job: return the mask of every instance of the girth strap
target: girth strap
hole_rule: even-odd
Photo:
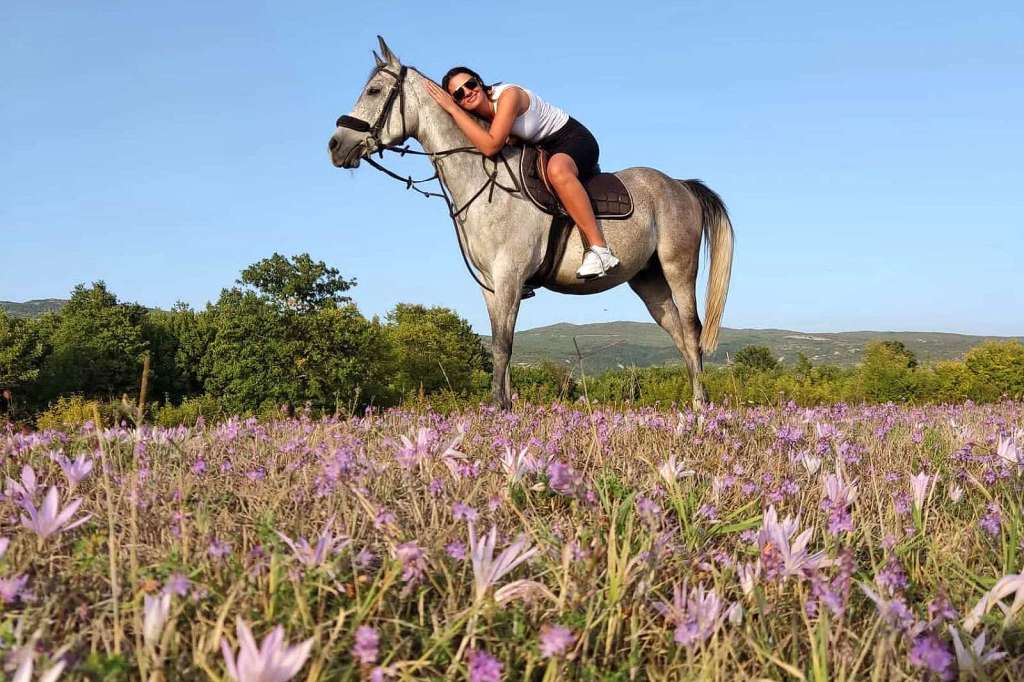
[[[548,236],[544,259],[538,269],[526,282],[526,286],[533,288],[539,288],[547,285],[558,265],[564,256],[567,244],[574,222],[569,216],[557,213],[552,216],[552,220],[548,232]]]

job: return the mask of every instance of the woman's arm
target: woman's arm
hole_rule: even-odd
[[[505,145],[515,119],[527,105],[528,100],[524,91],[517,87],[510,87],[503,91],[498,101],[498,110],[489,129],[484,129],[477,120],[455,102],[451,95],[432,82],[427,80],[428,92],[453,118],[457,125],[479,151],[488,156],[496,154]]]

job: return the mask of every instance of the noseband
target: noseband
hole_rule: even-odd
[[[346,115],[340,116],[336,123],[337,127],[347,128],[362,133],[369,132],[374,148],[367,150],[367,154],[384,147],[380,139],[380,135],[389,118],[396,99],[400,99],[400,112],[402,123],[402,140],[406,139],[405,101],[403,84],[408,70],[403,64],[397,74],[384,68],[379,69],[384,73],[394,77],[395,81],[389,92],[384,105],[376,121],[372,126],[367,122],[361,119]]]

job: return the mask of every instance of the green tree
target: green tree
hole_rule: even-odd
[[[68,302],[53,319],[52,350],[41,369],[39,381],[41,398],[50,400],[60,395],[79,393],[85,396],[110,398],[137,391],[142,365],[142,356],[149,348],[142,329],[147,310],[138,304],[120,302],[101,280],[87,288],[82,284],[75,287]]]
[[[865,348],[864,359],[860,369],[861,388],[865,399],[875,402],[904,402],[912,400],[916,396],[917,383],[914,371],[917,363],[913,354],[900,342],[885,341],[869,343]]]
[[[37,380],[43,362],[49,351],[49,341],[43,330],[44,326],[31,320],[13,318],[0,309],[0,386],[15,389],[22,389]]]
[[[181,347],[193,352],[204,346],[200,370],[206,392],[220,398],[227,409],[234,411],[256,411],[270,403],[298,405],[308,402],[316,409],[332,410],[337,406],[352,406],[388,401],[387,372],[392,360],[387,337],[378,321],[367,321],[349,299],[338,294],[354,285],[321,262],[312,262],[306,254],[292,259],[290,263],[277,254],[246,269],[238,282],[250,288],[224,289],[218,301],[199,317],[190,332],[194,339]]]
[[[450,387],[458,395],[471,389],[474,371],[492,371],[490,354],[467,321],[450,309],[442,307],[427,307],[411,304],[398,304],[386,316],[388,334],[394,346],[396,363],[395,384],[400,393],[406,394],[421,389],[427,394]]]
[[[778,368],[778,361],[767,346],[755,345],[751,345],[745,347],[736,353],[734,360],[735,364],[754,371],[772,371]]]
[[[301,312],[309,312],[326,307],[331,303],[338,305],[351,302],[351,297],[340,295],[356,285],[356,279],[345,280],[336,269],[329,267],[322,261],[313,261],[307,252],[293,257],[289,260],[275,252],[271,257],[261,260],[242,271],[238,284],[254,288],[270,302],[280,307]]]
[[[973,348],[965,355],[964,362],[970,374],[970,394],[973,399],[981,401],[994,401],[1005,395],[1015,399],[1024,398],[1024,344],[1017,341],[1002,341],[1000,342],[987,342]]]
[[[177,404],[187,397],[198,395],[203,391],[200,371],[202,357],[209,342],[209,334],[204,332],[204,319],[184,303],[177,303],[170,311],[156,310],[150,311],[144,321],[143,331],[151,352],[151,370],[149,395],[160,402]]]

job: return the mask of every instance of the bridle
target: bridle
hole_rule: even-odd
[[[493,289],[482,282],[468,260],[459,227],[460,217],[478,197],[488,190],[488,202],[492,201],[495,186],[511,194],[523,192],[502,150],[490,158],[471,145],[434,152],[423,152],[410,149],[408,145],[384,145],[379,136],[389,120],[396,100],[398,100],[402,126],[402,141],[408,138],[406,125],[404,83],[409,68],[403,64],[397,74],[382,66],[379,71],[393,77],[395,81],[389,91],[383,107],[374,124],[353,116],[343,115],[338,118],[335,126],[363,133],[368,133],[372,146],[364,151],[361,158],[389,176],[406,184],[406,189],[411,189],[427,197],[440,197],[445,201],[456,232],[457,241],[466,267],[477,284],[493,294]],[[441,176],[441,170],[436,161],[458,153],[467,153],[480,156],[483,169],[488,178],[481,187],[462,207],[457,209]],[[384,151],[397,152],[401,157],[407,154],[427,156],[436,170],[433,176],[415,181],[411,176],[403,177],[384,167],[371,157],[376,151],[382,159]],[[513,187],[506,187],[497,181],[499,159],[503,163],[513,183]],[[437,180],[441,193],[422,190],[415,185]],[[487,160],[494,162],[494,168],[488,173]]]
[[[402,140],[407,138],[405,111],[405,101],[403,85],[409,68],[403,65],[397,74],[382,67],[378,70],[396,79],[388,94],[383,107],[376,121],[372,126],[368,122],[358,118],[346,115],[340,116],[336,123],[337,127],[347,128],[359,132],[369,132],[374,146],[366,151],[365,156],[384,147],[380,139],[380,134],[389,119],[396,99],[400,99],[400,112],[402,123]]]

